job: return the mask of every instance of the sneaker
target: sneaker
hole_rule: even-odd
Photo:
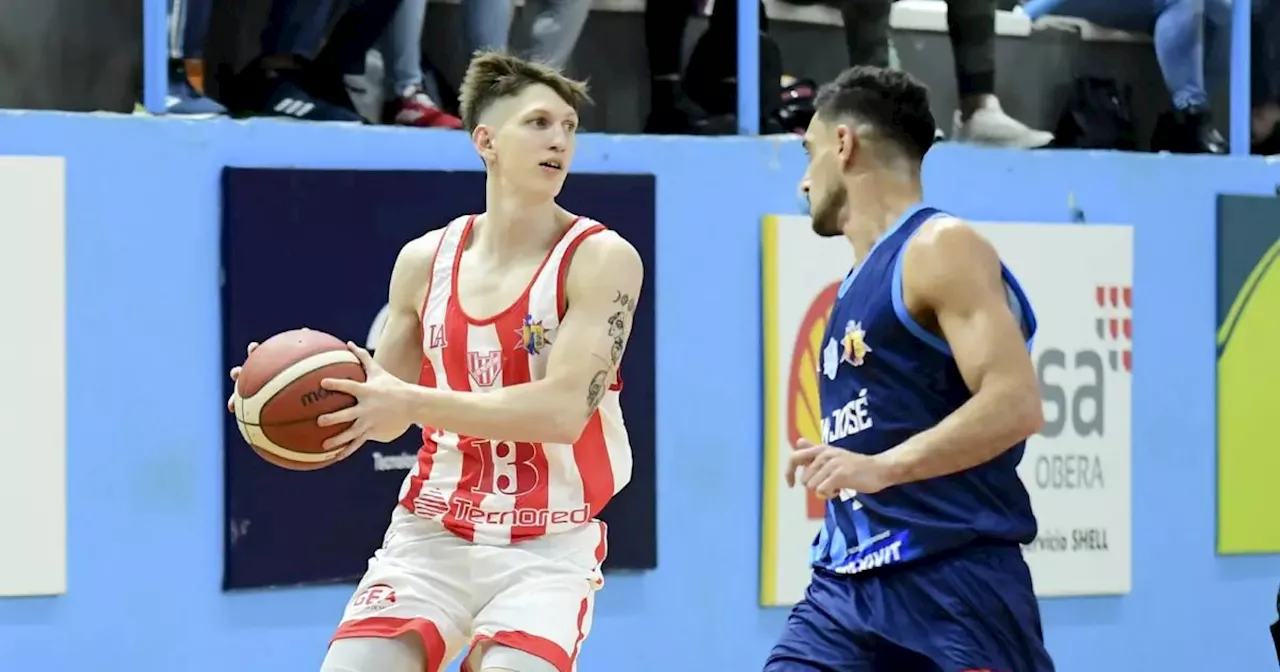
[[[227,109],[212,99],[199,94],[187,80],[171,82],[165,101],[167,114],[192,118],[211,118],[227,114]]]
[[[958,110],[954,111],[952,137],[957,141],[989,146],[1020,148],[1027,149],[1045,147],[1053,141],[1053,134],[1045,131],[1033,129],[1006,114],[1002,109],[997,99],[992,97],[967,119],[963,118],[962,113]]]
[[[179,116],[191,119],[212,118],[228,114],[227,109],[216,101],[201,94],[190,82],[184,65],[181,60],[170,61],[168,74],[169,82],[165,100],[165,111],[167,115]],[[135,114],[145,114],[146,111],[139,102],[135,107]]]
[[[1158,117],[1151,143],[1152,152],[1223,154],[1229,153],[1228,144],[1214,126],[1208,109],[1199,105],[1182,110],[1173,110],[1162,114]]]
[[[265,116],[310,121],[363,124],[365,120],[353,111],[324,101],[311,95],[287,78],[278,77],[271,81],[270,92],[261,108],[256,113]]]
[[[463,125],[460,119],[440,109],[423,90],[420,85],[413,85],[406,88],[396,97],[386,102],[383,109],[383,122],[388,124],[424,128],[460,129]]]

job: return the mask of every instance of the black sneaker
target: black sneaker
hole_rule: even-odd
[[[362,124],[366,121],[355,112],[345,108],[331,104],[311,95],[285,77],[277,77],[272,81],[265,102],[257,112],[257,115],[308,121]]]
[[[1151,143],[1151,148],[1153,152],[1221,154],[1228,153],[1227,143],[1214,126],[1208,110],[1202,107],[1193,107],[1183,110],[1175,110],[1162,114],[1157,120]]]

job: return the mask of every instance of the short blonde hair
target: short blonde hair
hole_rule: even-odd
[[[460,111],[464,128],[469,132],[475,129],[480,116],[496,101],[519,94],[529,86],[541,84],[550,88],[576,111],[591,102],[587,82],[570,79],[551,66],[526,60],[500,52],[477,52],[473,57],[466,71],[459,92]]]

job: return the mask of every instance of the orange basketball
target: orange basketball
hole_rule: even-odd
[[[261,457],[278,466],[293,470],[314,470],[333,464],[340,456],[342,450],[324,450],[323,442],[347,429],[350,423],[322,428],[316,423],[319,416],[354,405],[355,399],[350,395],[323,389],[319,383],[326,378],[341,378],[364,382],[367,376],[357,358],[339,338],[314,330],[294,330],[281,333],[265,341],[249,355],[237,380],[233,406],[238,426],[244,439]]]

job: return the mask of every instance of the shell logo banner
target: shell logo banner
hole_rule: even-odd
[[[1018,471],[1030,493],[1039,524],[1039,536],[1023,549],[1040,596],[1108,595],[1129,593],[1131,582],[1131,376],[1133,360],[1132,228],[1126,225],[976,223],[1029,295],[1040,324],[1032,352],[1044,405],[1045,428],[1030,440]],[[761,605],[789,606],[801,598],[809,580],[809,548],[823,518],[824,503],[802,489],[788,489],[782,479],[789,452],[799,438],[819,441],[821,416],[816,372],[821,340],[836,292],[853,259],[846,241],[819,238],[812,232],[809,219],[802,216],[767,216],[763,223],[764,412],[765,426],[762,494]]]

